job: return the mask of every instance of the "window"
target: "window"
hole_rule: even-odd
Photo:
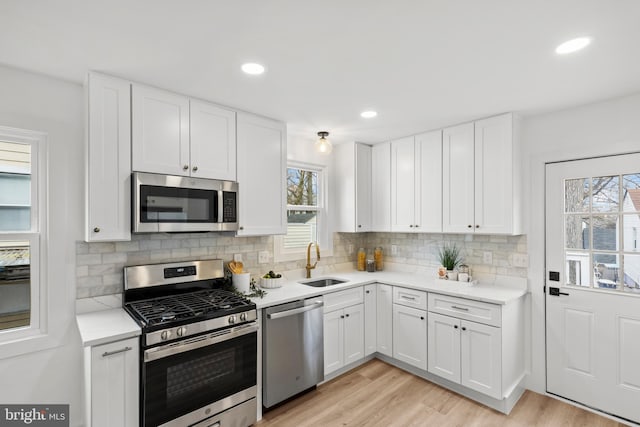
[[[43,245],[42,239],[45,220],[44,197],[45,159],[44,135],[40,133],[0,127],[0,343],[19,341],[28,337],[41,336],[46,328],[46,305],[41,298],[47,294],[42,287],[41,277],[43,270],[40,262]]]
[[[274,250],[276,261],[281,261],[303,259],[306,255],[306,248],[310,242],[317,242],[321,248],[323,257],[332,253],[332,246],[328,236],[326,208],[326,186],[324,169],[321,167],[296,163],[290,163],[287,169],[287,234],[283,236],[277,236],[274,240]]]

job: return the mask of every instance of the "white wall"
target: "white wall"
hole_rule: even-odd
[[[55,348],[16,357],[0,359],[0,403],[61,403],[70,404],[71,425],[82,425],[81,394],[81,354],[75,323],[75,241],[81,239],[82,223],[82,200],[84,175],[83,156],[83,102],[81,86],[42,76],[0,66],[0,125],[44,132],[48,134],[49,178],[49,254],[48,259],[49,279],[61,282],[66,294],[53,296],[59,305],[68,307],[60,320],[64,331],[61,345]]]
[[[528,386],[534,391],[545,392],[545,378],[544,289],[544,176],[545,162],[575,159],[603,155],[640,151],[640,94],[634,95],[543,115],[528,117],[523,121],[524,167],[527,218],[528,250],[530,259],[529,282],[532,298],[531,349],[531,373]]]

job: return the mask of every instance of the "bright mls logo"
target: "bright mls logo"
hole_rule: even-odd
[[[44,427],[69,427],[69,405],[0,405],[0,427],[26,425]]]

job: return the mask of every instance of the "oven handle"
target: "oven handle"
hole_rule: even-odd
[[[314,303],[314,304],[302,307],[284,311],[268,314],[267,317],[269,319],[276,319],[286,317],[305,312],[319,308],[323,306],[323,301],[318,301]]]
[[[254,323],[233,328],[202,335],[165,345],[148,349],[144,351],[144,363],[149,362],[173,355],[215,344],[241,336],[248,334],[257,332],[258,328],[258,324]]]

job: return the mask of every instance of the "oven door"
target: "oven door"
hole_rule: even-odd
[[[257,365],[257,324],[251,323],[219,331],[213,332],[145,350],[142,369],[142,426],[157,426],[190,425],[228,409],[256,397]],[[255,408],[252,415],[255,422]]]

